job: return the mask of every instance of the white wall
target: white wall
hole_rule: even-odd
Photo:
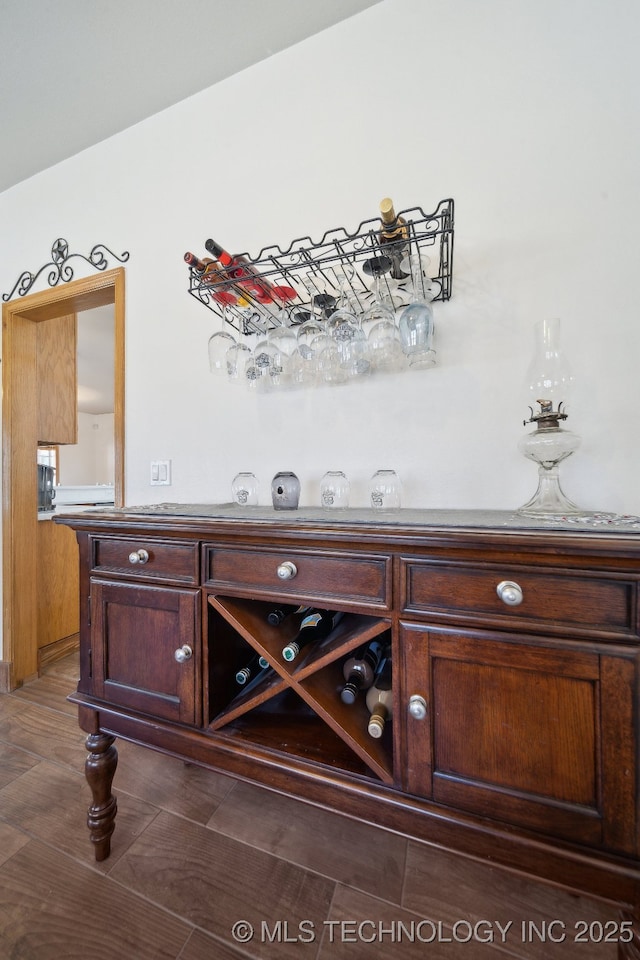
[[[577,382],[569,426],[582,436],[582,449],[564,465],[564,490],[584,507],[640,514],[638,425],[640,337],[636,266],[640,197],[638,186],[640,66],[636,48],[640,8],[629,0],[388,0],[178,105],[0,195],[2,290],[10,290],[19,272],[44,262],[54,238],[65,236],[72,250],[86,253],[98,242],[132,254],[127,265],[126,501],[228,501],[231,478],[240,469],[253,470],[261,480],[262,502],[268,502],[269,480],[278,469],[293,469],[302,480],[302,503],[317,503],[319,479],[327,469],[343,469],[351,477],[354,505],[364,504],[368,477],[378,466],[394,466],[402,476],[406,506],[516,508],[535,491],[537,469],[516,451],[529,401],[524,383],[536,319],[559,316]],[[457,202],[453,299],[436,310],[438,368],[339,388],[258,397],[210,377],[205,348],[216,318],[187,294],[186,249],[202,254],[210,235],[233,251],[249,251],[309,234],[316,239],[334,225],[352,229],[377,212],[378,201],[392,195],[398,209],[418,205],[428,210],[449,195]],[[150,459],[172,459],[173,487],[148,486]]]
[[[64,486],[77,485],[114,484],[114,414],[97,415],[78,412],[78,444],[59,446],[59,480]]]

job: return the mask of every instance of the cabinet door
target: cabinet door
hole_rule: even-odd
[[[603,649],[559,643],[536,646],[530,638],[499,639],[493,634],[471,635],[404,624],[402,628],[403,661],[401,702],[408,703],[411,696],[422,696],[428,705],[424,720],[405,713],[403,732],[407,791],[459,809],[527,827],[570,840],[636,854],[634,699],[637,654],[617,648],[603,654]]]
[[[161,718],[192,724],[196,722],[197,714],[196,678],[199,646],[199,592],[194,590],[92,580],[91,590],[92,616],[91,620],[92,664],[95,695],[108,701]],[[174,657],[177,650],[181,651],[181,663]]]
[[[76,314],[63,317],[56,317],[36,323],[37,441],[51,444],[74,444],[78,443],[77,409],[77,325]]]

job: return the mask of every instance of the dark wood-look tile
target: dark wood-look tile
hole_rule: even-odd
[[[403,838],[370,825],[349,819],[259,787],[238,782],[210,819],[208,827],[321,874],[400,904],[403,883],[407,841]]]
[[[63,677],[69,681],[69,692],[75,688],[80,675],[80,661],[79,648],[77,650],[58,660],[47,664],[43,672],[43,676],[58,676]]]
[[[508,955],[498,951],[493,944],[471,939],[461,943],[462,931],[455,937],[452,930],[445,925],[440,926],[402,908],[348,887],[339,886],[336,891],[328,920],[316,933],[321,940],[318,960],[387,960],[391,957],[398,957],[404,960],[461,960],[507,960]]]
[[[450,925],[460,918],[476,922],[482,919],[498,920],[504,925],[511,921],[507,942],[512,955],[530,960],[570,960],[573,956],[589,960],[613,960],[616,956],[616,943],[575,943],[576,922],[580,920],[603,922],[617,919],[617,911],[608,905],[572,894],[543,883],[537,883],[511,872],[411,841],[408,850],[403,906],[422,915],[441,919]],[[528,925],[530,921],[545,933],[549,930],[548,923],[554,920],[559,921],[551,929],[554,935],[566,937],[560,943],[553,943],[548,937],[543,943]]]
[[[20,709],[4,717],[0,717],[0,739],[13,744],[37,756],[59,762],[77,769],[83,769],[87,753],[85,746],[86,735],[79,728],[77,719],[59,712],[29,704],[24,706],[14,697],[9,698],[15,703],[19,703]]]
[[[66,699],[74,689],[76,684],[70,681],[65,675],[47,674],[12,692],[13,697],[46,707],[77,717],[77,707]]]
[[[0,693],[0,726],[3,721],[12,716],[23,711],[27,707],[27,703],[13,696],[13,694]]]
[[[335,884],[331,881],[192,822],[162,812],[120,859],[110,874],[114,879],[173,911],[234,948],[232,929],[236,922],[246,920],[259,932],[263,921],[271,923],[279,919],[287,920],[296,927],[304,918],[319,924],[327,916]],[[273,945],[257,936],[250,942],[251,957],[301,957],[301,945],[297,943],[281,943],[274,954]],[[304,956],[315,957],[316,950],[311,943],[303,952]]]
[[[122,793],[118,795],[118,812],[115,832],[112,839],[112,854],[107,860],[94,864],[94,852],[90,842],[86,821],[91,797],[84,775],[46,761],[42,761],[0,790],[0,816],[6,821],[46,843],[54,844],[57,849],[95,867],[102,872],[109,872],[127,848],[157,815],[158,810],[147,803]]]
[[[17,829],[13,826],[0,820],[0,866],[9,859],[20,849],[30,841],[30,838],[23,832]]]
[[[124,792],[147,801],[153,805],[204,824],[209,819],[216,808],[237,782],[231,778],[122,740],[117,740],[118,765],[114,783],[114,792]]]
[[[9,960],[60,960],[64,958],[90,958],[94,960],[175,960],[191,932],[190,925],[113,883],[94,870],[68,858],[36,841],[31,841],[0,867],[0,956]]]
[[[248,952],[234,948],[214,937],[205,934],[199,930],[195,930],[177,960],[247,960],[247,958],[256,955],[251,952],[251,943],[248,944]]]
[[[4,741],[0,741],[0,790],[13,780],[19,777],[38,763],[39,759],[24,751],[16,748]]]

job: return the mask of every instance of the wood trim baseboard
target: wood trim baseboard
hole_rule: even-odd
[[[39,649],[38,654],[38,662],[39,674],[47,666],[63,658],[73,652],[79,649],[79,633],[76,633],[49,644]]]
[[[11,674],[12,662],[0,660],[0,694],[11,692],[12,688],[11,683]]]

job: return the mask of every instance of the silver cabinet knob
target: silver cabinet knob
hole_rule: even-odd
[[[293,579],[297,574],[297,567],[292,561],[285,561],[277,567],[277,576],[283,580]]]
[[[412,695],[409,700],[409,705],[408,707],[409,713],[415,720],[424,720],[427,714],[427,704],[425,698],[420,695]]]
[[[523,592],[521,587],[516,582],[510,581],[501,581],[497,586],[496,590],[499,598],[508,606],[517,606],[523,602]]]
[[[174,655],[175,660],[179,663],[183,663],[189,660],[193,655],[193,649],[188,645],[186,644],[181,647],[175,650]]]
[[[144,549],[140,549],[129,554],[129,562],[132,564],[140,564],[142,565],[147,563],[149,559],[149,553]]]

